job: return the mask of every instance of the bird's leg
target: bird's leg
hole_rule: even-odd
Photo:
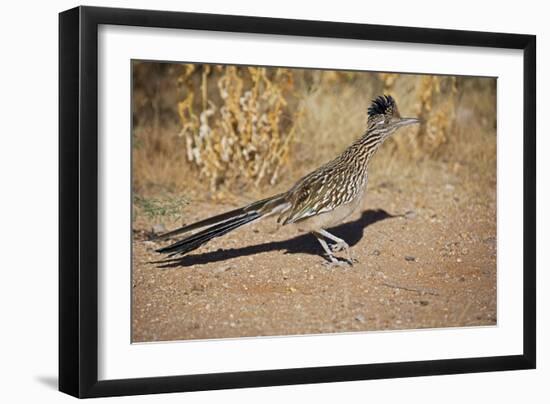
[[[333,252],[330,248],[327,243],[322,237],[319,233],[314,231],[313,234],[317,239],[323,248],[327,255],[329,260],[328,264],[332,266],[333,265],[340,266],[344,264],[343,262],[339,260],[334,256]]]
[[[336,265],[340,266],[344,264],[344,262],[351,266],[353,265],[353,260],[350,253],[349,247],[345,241],[340,239],[341,243],[338,244],[342,247],[334,249],[334,245],[330,246],[328,244],[323,237],[327,237],[333,241],[335,236],[323,230],[319,231],[314,231],[312,232],[315,236],[325,251],[330,261],[329,264],[332,265]],[[346,250],[347,255],[348,259],[343,262],[334,256],[334,252],[344,250],[342,249]],[[330,237],[326,236],[325,233],[330,235]]]
[[[327,231],[322,229],[317,232],[321,235],[335,242],[331,247],[332,252],[338,252],[344,250],[347,256],[347,259],[351,266],[353,264],[354,260],[351,254],[351,250],[348,244],[344,240],[340,238],[335,236]]]

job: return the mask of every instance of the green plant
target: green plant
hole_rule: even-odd
[[[185,205],[189,204],[189,201],[181,197],[150,198],[146,198],[139,195],[134,195],[134,203],[136,216],[142,214],[151,219],[156,219],[168,216],[175,219],[180,219]]]

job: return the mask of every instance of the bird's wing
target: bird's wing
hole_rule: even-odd
[[[333,210],[335,206],[334,201],[336,187],[334,187],[334,182],[338,182],[338,179],[324,173],[314,172],[297,183],[288,193],[285,199],[291,204],[279,218],[279,222],[284,225],[297,222],[312,216]]]

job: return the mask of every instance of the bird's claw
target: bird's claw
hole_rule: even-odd
[[[333,262],[337,261],[338,262],[344,262],[348,264],[346,265],[353,266],[354,263],[358,263],[358,260],[351,256],[350,248],[348,244],[344,242],[338,242],[329,246],[332,252],[336,252],[345,251],[347,256],[346,258],[342,258],[341,260],[336,260],[336,258],[332,257],[330,257],[331,261]],[[339,264],[333,264],[336,265],[341,265]]]
[[[323,263],[323,265],[330,268],[333,267],[349,267],[353,266],[353,264],[354,260],[346,259],[339,259],[335,257],[329,257],[329,259]]]

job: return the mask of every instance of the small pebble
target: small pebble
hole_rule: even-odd
[[[372,251],[372,255],[377,256],[378,256],[382,253],[378,250],[376,249]]]
[[[231,265],[224,265],[226,266],[222,266],[214,270],[215,273],[222,273],[227,271],[233,268],[235,268]]]
[[[365,323],[365,317],[361,314],[357,315],[356,315],[354,319],[359,322],[361,323]]]
[[[404,257],[406,261],[412,262],[416,261],[416,258],[413,256],[406,256]]]
[[[150,250],[156,248],[156,244],[152,241],[144,241],[143,243],[149,251]]]
[[[164,233],[168,232],[164,224],[160,223],[159,223],[152,225],[152,233],[156,235]]]

